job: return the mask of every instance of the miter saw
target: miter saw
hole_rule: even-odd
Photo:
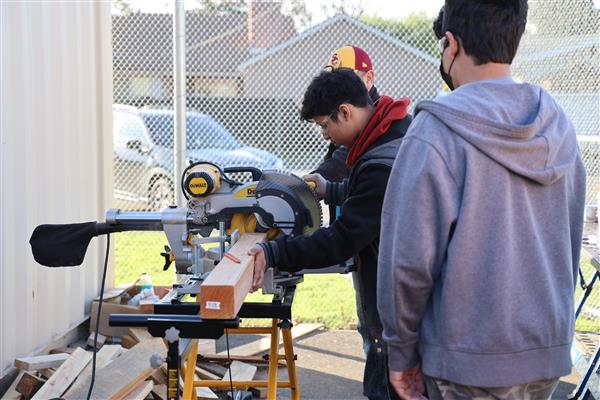
[[[41,264],[54,267],[79,265],[82,261],[90,239],[94,236],[108,233],[126,231],[164,231],[169,244],[162,255],[165,259],[164,270],[174,261],[176,274],[184,274],[196,277],[195,282],[202,280],[222,258],[228,247],[234,244],[241,234],[252,232],[267,232],[267,238],[273,238],[281,234],[290,235],[310,234],[320,227],[322,219],[321,207],[315,192],[307,182],[292,174],[280,171],[263,171],[250,167],[234,167],[222,169],[215,164],[204,162],[192,163],[185,169],[181,179],[181,189],[187,201],[184,207],[172,206],[160,212],[140,212],[111,209],[106,212],[106,222],[60,225],[42,225],[36,228],[31,239],[34,257]],[[303,271],[294,277],[276,270],[267,270],[262,293],[282,296],[282,287],[289,283],[296,284],[304,272],[348,272],[352,265],[345,263],[328,269]],[[228,177],[234,174],[251,174],[251,181],[241,182]],[[180,293],[193,293],[196,288],[182,287]],[[218,243],[219,246],[206,250],[207,243]]]
[[[291,306],[296,284],[302,281],[304,273],[347,272],[353,267],[350,262],[324,269],[312,269],[293,274],[272,269],[266,270],[262,291],[275,297],[272,303],[245,303],[235,320],[207,320],[200,318],[198,303],[186,303],[181,300],[186,295],[198,295],[201,284],[243,234],[261,232],[271,239],[279,235],[294,235],[309,234],[320,228],[322,217],[320,203],[311,185],[295,175],[280,171],[263,171],[250,167],[234,167],[222,169],[213,163],[198,162],[191,164],[185,169],[181,179],[181,189],[187,201],[184,207],[171,206],[160,212],[140,212],[111,209],[106,212],[106,221],[61,225],[41,225],[35,229],[30,241],[34,257],[40,264],[52,267],[81,265],[90,240],[94,236],[125,231],[164,231],[169,244],[163,253],[165,271],[174,262],[176,274],[186,276],[175,285],[166,304],[155,305],[155,314],[139,315],[112,315],[109,323],[114,326],[145,326],[153,336],[162,336],[169,342],[168,373],[177,376],[180,355],[177,350],[180,338],[219,338],[224,332],[243,333],[250,328],[239,328],[239,317],[273,318],[272,328],[252,328],[254,333],[261,329],[275,337],[283,336],[289,380],[286,384],[292,389],[292,398],[300,397],[296,380],[291,334]],[[277,340],[272,347],[269,368],[269,381],[260,386],[268,386],[269,398],[275,398],[278,380],[275,372],[279,358]],[[191,375],[186,378],[184,397],[191,396],[191,388],[198,385]],[[251,179],[245,181],[235,180],[232,175],[250,175]],[[195,362],[195,349],[188,356],[188,363]],[[169,399],[176,399],[178,395],[177,390],[169,392]],[[243,382],[237,382],[236,387],[250,387]],[[215,383],[202,382],[208,387]]]

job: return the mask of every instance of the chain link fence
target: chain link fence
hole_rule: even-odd
[[[363,15],[360,4],[349,8],[346,2],[297,2],[237,1],[201,1],[196,8],[186,10],[186,69],[188,158],[212,161],[223,166],[242,165],[289,170],[300,175],[315,168],[324,156],[327,146],[316,126],[300,121],[299,112],[302,96],[312,77],[322,70],[333,50],[347,44],[357,45],[368,52],[374,65],[376,86],[381,94],[411,98],[411,108],[421,100],[435,97],[444,90],[438,69],[437,42],[431,30],[433,18],[422,13],[393,19]],[[126,0],[113,0],[113,41],[115,172],[115,206],[132,210],[159,210],[173,201],[173,187],[178,187],[179,178],[173,178],[173,9],[158,14],[136,9]],[[513,66],[514,78],[540,85],[550,91],[571,117],[578,133],[589,176],[588,202],[595,203],[600,184],[600,79],[599,10],[592,0],[530,1],[529,24]],[[329,327],[349,327],[355,322],[354,292],[348,276],[310,276],[298,289],[295,315],[300,320],[324,321]],[[172,271],[162,272],[163,259],[160,254],[166,241],[163,233],[143,233],[118,234],[116,248],[116,284],[133,282],[143,272],[149,272],[158,284],[170,284],[175,277]],[[303,297],[312,297],[312,302],[302,302]],[[591,266],[586,264],[586,274],[591,273]]]

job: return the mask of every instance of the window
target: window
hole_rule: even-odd
[[[116,141],[117,144],[125,146],[129,142],[136,140],[140,142],[143,147],[148,147],[150,144],[146,136],[145,130],[142,121],[133,114],[125,113],[121,113],[118,118],[115,118],[115,123],[118,128],[119,135]],[[118,113],[114,114],[118,116]]]

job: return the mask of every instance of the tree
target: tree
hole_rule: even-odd
[[[311,12],[309,12],[306,6],[306,1],[295,0],[293,1],[287,1],[282,4],[282,13],[292,17],[297,31],[301,31],[311,26],[313,17]]]
[[[200,10],[204,12],[211,13],[216,13],[220,12],[223,13],[242,14],[247,12],[248,6],[244,0],[197,0],[198,5]]]
[[[133,12],[134,11],[132,7],[132,6],[128,0],[113,0],[112,3],[113,13],[120,14],[129,14]]]
[[[387,19],[377,16],[366,16],[362,18],[362,21],[386,32],[402,41],[427,53],[437,58],[439,54],[437,47],[437,40],[433,32],[433,18],[428,17],[423,11],[419,13],[414,13],[402,18]]]
[[[569,1],[555,0],[537,0],[529,2],[528,22],[532,28],[532,33],[554,35],[573,35],[596,34],[600,33],[600,10],[594,4],[594,0],[573,0]]]
[[[348,15],[355,18],[359,18],[363,15],[364,9],[363,0],[331,0],[328,4],[321,5],[322,13],[328,17],[334,16],[338,14],[343,14]]]

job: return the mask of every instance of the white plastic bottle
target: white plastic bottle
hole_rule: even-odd
[[[147,273],[143,273],[139,281],[140,287],[140,292],[136,295],[130,300],[127,305],[138,306],[141,300],[147,300],[158,301],[159,299],[155,293],[153,288],[152,279]]]
[[[143,273],[141,277],[140,278],[140,293],[144,293],[144,291],[150,291],[146,293],[154,293],[152,281],[152,279],[147,273]],[[147,295],[143,297],[148,297],[148,295]]]

